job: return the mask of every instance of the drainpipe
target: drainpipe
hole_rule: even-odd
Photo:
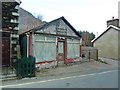
[[[32,43],[33,39],[33,36],[31,32],[29,35],[29,46],[28,44],[29,50],[29,56],[33,56],[33,41]]]
[[[58,65],[58,59],[57,61],[58,57],[58,38],[56,36],[56,55],[57,67]]]
[[[82,37],[80,40],[80,57],[82,57]]]

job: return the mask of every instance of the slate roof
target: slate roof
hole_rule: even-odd
[[[19,32],[17,33],[20,33],[30,29],[41,25],[45,23],[45,22],[42,21],[36,18],[35,17],[35,16],[31,14],[31,13],[20,7],[18,11],[19,15],[19,23],[18,28],[19,26]]]
[[[77,36],[82,37],[80,35],[72,25],[62,16],[63,17],[61,17],[50,22],[36,27],[29,30],[27,30],[19,34],[23,34],[29,32],[35,32],[50,24],[53,22],[57,22],[55,21],[62,19],[74,32]]]

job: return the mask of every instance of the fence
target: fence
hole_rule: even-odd
[[[98,59],[98,49],[94,47],[82,47],[82,56],[86,58],[93,59],[99,60]]]
[[[35,75],[35,58],[33,57],[30,57],[28,58],[19,59],[18,62],[18,69],[17,74],[18,78],[30,77],[34,77]]]

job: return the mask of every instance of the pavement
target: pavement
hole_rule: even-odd
[[[119,61],[110,59],[104,58],[98,58],[101,60],[108,63],[109,64],[101,63],[103,62],[96,61],[92,59],[89,61],[88,59],[84,59],[81,61],[80,62],[72,63],[68,65],[63,65],[53,68],[47,69],[43,69],[40,71],[36,72],[36,77],[34,77],[32,78],[43,77],[52,76],[64,74],[70,74],[74,73],[81,72],[89,70],[105,69],[110,68],[117,68],[118,66],[118,62]],[[17,78],[15,75],[14,73],[14,75],[10,75],[9,77],[8,74],[6,78],[6,76],[2,76],[1,80],[0,78],[1,81],[5,81],[16,80]],[[23,79],[25,79],[24,77]]]
[[[98,61],[96,61],[92,59],[90,61],[86,59],[85,61],[83,60],[82,62],[72,63],[68,65],[65,65],[54,68],[48,69],[43,69],[42,71],[38,72],[37,73],[37,77],[51,76],[63,74],[67,74],[81,72],[89,70],[105,69],[112,68],[118,68],[118,62],[119,61],[105,58],[98,58],[102,60],[102,61],[105,60],[103,61],[109,63],[107,64],[103,63]]]

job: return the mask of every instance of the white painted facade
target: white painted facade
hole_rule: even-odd
[[[118,59],[119,55],[118,51],[120,51],[120,47],[118,46],[120,46],[118,42],[119,42],[118,35],[119,31],[120,32],[117,28],[117,31],[116,28],[111,28],[113,27],[109,28],[108,29],[108,30],[104,32],[101,36],[97,37],[99,38],[93,41],[93,43],[94,47],[98,48],[98,55],[99,57],[103,57],[115,59]]]

